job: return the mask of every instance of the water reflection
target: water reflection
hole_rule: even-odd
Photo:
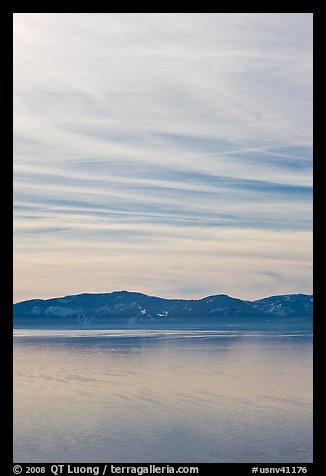
[[[312,375],[311,336],[304,333],[278,334],[205,331],[34,331],[18,330],[14,342],[14,460],[24,462],[108,462],[308,462],[312,460]]]

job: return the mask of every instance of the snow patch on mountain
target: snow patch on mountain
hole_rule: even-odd
[[[78,311],[73,309],[60,307],[56,306],[50,306],[45,310],[45,314],[52,315],[62,316],[64,317],[78,314],[80,312]]]

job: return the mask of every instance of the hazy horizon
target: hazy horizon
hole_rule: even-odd
[[[14,302],[86,293],[112,292],[121,289],[167,298],[196,299],[215,294],[224,294],[249,300],[275,295],[297,293],[312,294],[312,13],[126,13],[14,13]]]

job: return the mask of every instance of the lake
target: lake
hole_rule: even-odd
[[[163,463],[238,462],[307,463],[312,461],[312,335],[306,332],[274,333],[230,330],[216,331],[161,331],[123,330],[119,331],[33,330],[17,329],[14,333],[14,462],[82,463],[87,462],[152,462]]]

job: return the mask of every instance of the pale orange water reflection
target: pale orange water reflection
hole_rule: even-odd
[[[14,339],[14,460],[24,462],[292,462],[312,462],[312,337],[303,333],[274,334],[207,331],[32,331],[19,329]]]

